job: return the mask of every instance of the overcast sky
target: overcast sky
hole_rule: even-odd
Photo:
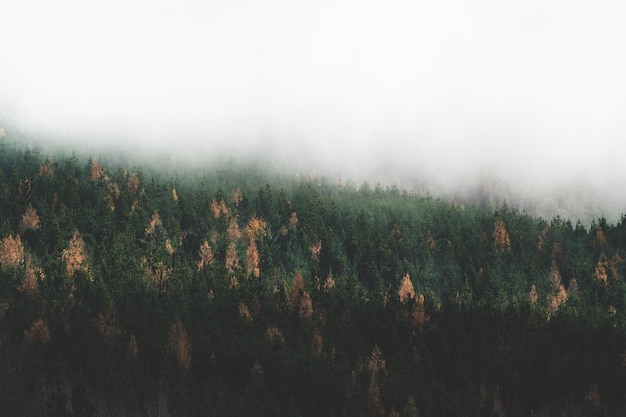
[[[626,142],[626,2],[603,0],[517,0],[368,1],[364,0],[267,1],[133,0],[7,0],[0,2],[0,107],[25,126],[60,130],[80,138],[86,131],[97,132],[93,137],[137,142],[144,147],[169,144],[207,151],[220,146],[236,152],[264,149],[294,159],[344,165],[348,175],[358,168],[377,172],[396,165],[405,170],[417,165],[452,179],[483,168],[535,180],[581,174],[595,178],[626,179],[626,168],[621,168]]]

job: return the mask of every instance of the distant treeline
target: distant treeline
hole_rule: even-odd
[[[97,156],[46,155],[34,148],[0,141],[0,408],[5,415],[62,416],[226,416],[230,415],[305,416],[552,416],[605,416],[626,414],[626,284],[624,276],[626,217],[615,223],[596,218],[589,227],[560,218],[540,219],[506,206],[493,210],[410,194],[391,187],[345,185],[316,178],[280,177],[258,165],[227,164],[183,175],[102,162]]]

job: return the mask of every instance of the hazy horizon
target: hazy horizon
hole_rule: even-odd
[[[217,154],[279,161],[301,170],[314,169],[321,175],[408,185],[425,178],[440,191],[468,189],[483,176],[493,177],[522,196],[546,199],[559,190],[576,188],[586,204],[609,216],[626,210],[626,200],[618,194],[626,183],[626,168],[621,162],[626,130],[626,56],[621,52],[626,38],[626,5],[616,1],[468,2],[453,0],[435,3],[399,1],[381,2],[217,1],[58,1],[27,0],[0,5],[2,63],[0,67],[0,115],[26,132],[60,141],[71,147],[124,150],[141,154],[169,153],[200,162]],[[562,202],[554,210],[576,212]]]

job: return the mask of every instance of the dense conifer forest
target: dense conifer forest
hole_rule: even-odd
[[[598,218],[588,226],[562,218],[540,219],[506,205],[493,210],[407,193],[396,188],[336,183],[308,176],[276,175],[255,164],[221,164],[182,174],[70,154],[46,154],[36,148],[0,139],[0,408],[5,416],[453,416],[614,416],[626,414],[626,286],[624,264],[626,256],[626,217],[614,223]]]

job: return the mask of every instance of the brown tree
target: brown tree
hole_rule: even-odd
[[[401,281],[400,286],[398,293],[401,304],[408,300],[415,298],[415,293],[414,288],[408,271],[403,277]]]
[[[497,249],[500,251],[508,251],[510,248],[510,238],[503,219],[498,217],[495,222],[494,227],[494,231],[493,235]]]
[[[204,267],[213,265],[214,259],[214,255],[211,247],[206,239],[201,246],[198,253],[199,259],[196,264],[197,264],[198,270],[202,270]]]
[[[24,261],[24,248],[19,235],[15,237],[9,235],[0,242],[0,265],[4,268],[14,268],[22,265]]]
[[[81,234],[78,230],[75,230],[72,238],[69,243],[67,248],[62,251],[62,259],[65,261],[68,274],[71,275],[78,271],[87,271],[87,254],[85,244]]]
[[[19,227],[20,233],[22,233],[27,230],[35,230],[39,229],[40,225],[40,219],[36,211],[33,207],[29,205],[26,210],[24,214],[22,215]]]

